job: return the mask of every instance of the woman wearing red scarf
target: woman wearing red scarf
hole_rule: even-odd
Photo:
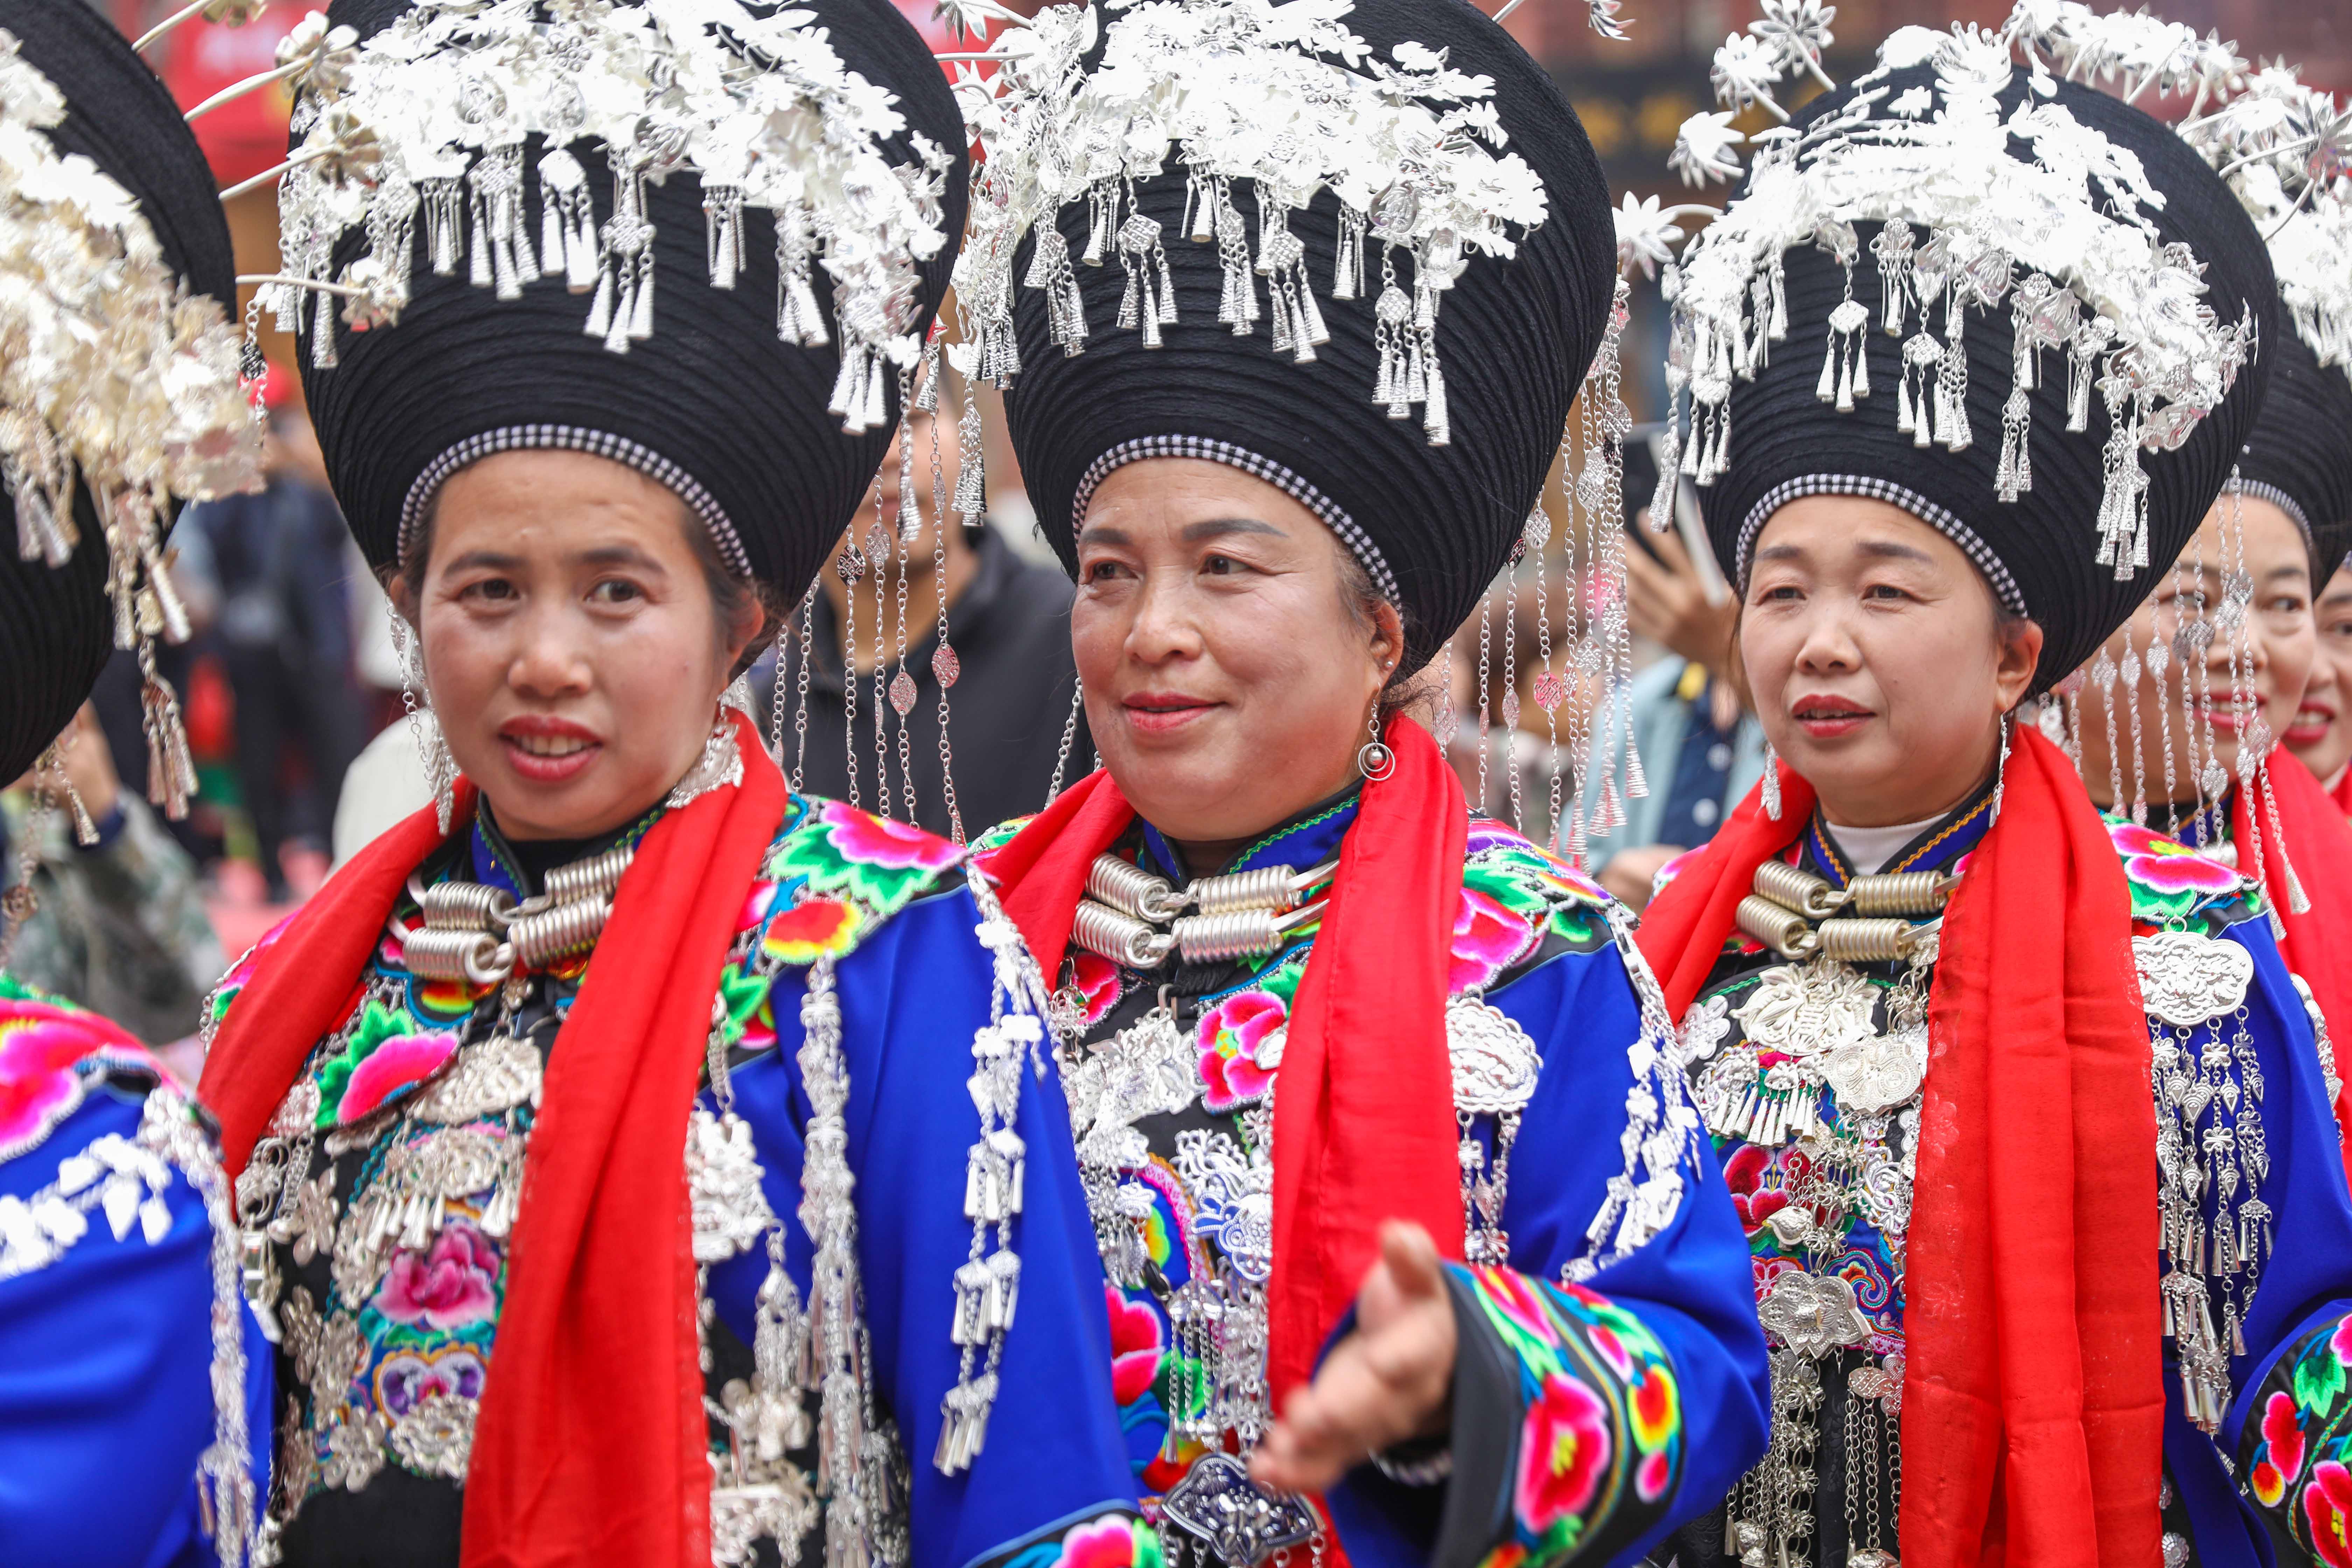
[[[2277,295],[2259,234],[2213,173],[2158,121],[2013,54],[2011,36],[1905,28],[1885,41],[1875,70],[1797,110],[1679,268],[1670,378],[1692,392],[1687,452],[1719,561],[1743,597],[1738,656],[1780,764],[1706,849],[1685,859],[1645,915],[1642,939],[1683,1029],[1682,1052],[1748,1232],[1759,1310],[1773,1348],[1774,1430],[1766,1459],[1673,1546],[1683,1564],[2252,1564],[2341,1554],[2347,1478],[2327,1401],[2352,1351],[2352,1215],[2309,1022],[2252,890],[2231,870],[2139,829],[2107,831],[2059,748],[2011,715],[2087,658],[2147,595],[2218,496],[2261,400]],[[1754,62],[1729,47],[1717,79],[1750,90]]]
[[[203,1084],[236,1180],[248,1295],[275,1321],[280,1394],[266,1544],[285,1563],[568,1565],[1050,1563],[1147,1552],[1109,1406],[1109,1358],[1089,1226],[1043,1041],[1041,981],[958,846],[789,789],[725,689],[829,552],[884,458],[963,223],[960,119],[929,50],[887,0],[827,0],[790,13],[733,0],[656,9],[591,0],[482,8],[341,0],[294,122],[304,141],[282,198],[286,267],[320,290],[270,289],[299,330],[310,404],[339,501],[398,607],[433,713],[415,718],[441,798],[365,848],[223,984]]]
[[[2315,611],[2317,647],[2311,677],[2294,719],[2284,734],[2284,745],[2318,783],[2339,814],[2352,821],[2352,567],[2340,566],[2318,587]]]
[[[1406,689],[1526,542],[1541,545],[1541,494],[1580,374],[1595,400],[1613,399],[1612,269],[1604,186],[1581,126],[1546,73],[1489,18],[1458,0],[1360,0],[1297,36],[1247,4],[1044,14],[996,47],[1032,63],[997,79],[979,210],[1013,219],[968,248],[958,276],[985,353],[1020,361],[1006,405],[1029,493],[1078,590],[1071,627],[1089,724],[1107,768],[988,841],[1007,910],[1055,970],[1066,1081],[1110,1287],[1121,1420],[1163,1539],[1198,1563],[1633,1558],[1750,1462],[1761,1439],[1760,1358],[1734,1222],[1674,1068],[1627,919],[1591,882],[1507,826],[1473,815],[1431,735],[1402,710]],[[1335,1376],[1411,1346],[1415,1384],[1394,1421],[1261,1447],[1363,1285],[1363,1331],[1332,1360]],[[1163,105],[1078,202],[1057,160],[1141,90]],[[1124,268],[1066,265],[1116,235]]]
[[[2321,707],[2340,703],[2329,645],[2343,644],[2344,605],[2322,607],[2352,540],[2352,211],[2328,186],[2302,187],[2298,126],[2336,116],[2334,100],[2273,68],[2214,116],[2191,120],[2183,134],[2208,162],[2226,170],[2230,187],[2265,236],[2282,289],[2281,332],[2271,350],[2271,381],[2234,476],[2171,573],[2084,669],[2074,711],[2082,773],[2092,798],[2115,816],[2163,832],[2257,880],[2271,905],[2283,958],[2312,1001],[2342,1118],[2341,1078],[2352,1060],[2352,827],[2328,785],[2340,785],[2341,752],[2326,764],[2326,784],[2295,762],[2305,744],[2328,752],[2336,720],[2306,713],[2304,698],[2315,684]]]

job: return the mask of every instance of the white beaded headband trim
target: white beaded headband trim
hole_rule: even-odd
[[[2266,500],[2286,514],[2303,534],[2307,545],[2313,542],[2313,529],[2306,514],[2298,502],[2281,488],[2266,482],[2239,479],[2234,488],[2241,496]]]
[[[1956,543],[1984,575],[2005,610],[2019,616],[2032,614],[2011,574],[1978,534],[1951,511],[1904,486],[1876,477],[1848,474],[1810,474],[1781,481],[1757,501],[1739,529],[1736,555],[1738,581],[1744,593],[1748,578],[1752,546],[1764,523],[1781,507],[1800,498],[1827,495],[1858,496],[1892,504],[1919,519]]]
[[[1336,533],[1366,569],[1383,597],[1396,604],[1402,599],[1389,564],[1369,534],[1340,507],[1289,468],[1248,449],[1225,441],[1179,435],[1138,437],[1122,442],[1096,458],[1086,471],[1074,494],[1070,521],[1074,532],[1083,522],[1094,493],[1111,472],[1130,463],[1155,458],[1188,458],[1215,462],[1238,469],[1275,486],[1306,507]]]
[[[467,437],[446,449],[416,477],[404,501],[397,538],[397,559],[404,565],[443,486],[461,469],[496,453],[530,449],[558,449],[583,452],[622,464],[671,489],[707,528],[723,563],[733,574],[749,580],[752,574],[748,556],[727,513],[701,484],[677,465],[632,439],[604,432],[561,425],[528,425],[499,427]]]

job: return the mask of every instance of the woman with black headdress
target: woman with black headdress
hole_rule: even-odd
[[[154,640],[188,631],[159,561],[177,505],[258,486],[261,451],[239,389],[230,237],[202,154],[166,89],[99,11],[42,0],[0,0],[0,464],[13,522],[0,567],[0,779],[35,768],[37,806],[70,811],[88,843],[97,836],[52,742],[71,721],[115,647],[135,651],[144,669],[156,804],[184,811],[186,749],[173,694],[154,672]],[[116,1024],[22,984],[4,967],[34,893],[21,879],[0,908],[0,1562],[34,1568],[115,1568],[245,1560],[257,1474],[267,1474],[268,1346],[236,1294],[236,1235],[210,1123],[144,1047]]]
[[[267,1539],[287,1563],[1040,1563],[1135,1548],[1088,1226],[1042,1044],[1043,992],[1015,933],[952,844],[787,788],[727,689],[829,552],[886,452],[963,222],[961,125],[929,53],[886,0],[646,8],[594,0],[477,8],[346,0],[330,11],[281,194],[286,273],[264,295],[299,331],[311,412],[342,511],[390,589],[429,710],[414,713],[440,798],[360,854],[223,983],[204,1084],[237,1180],[249,1294],[275,1317],[282,1391]]]
[[[2309,1020],[2272,939],[2259,890],[2168,838],[2101,821],[2062,751],[2012,713],[2078,666],[2133,611],[2221,493],[2269,379],[2278,293],[2259,234],[2214,173],[2158,121],[2013,56],[2011,35],[1900,29],[1861,79],[1819,96],[1768,137],[1740,193],[1685,255],[1675,279],[1670,382],[1693,395],[1685,447],[1723,570],[1742,595],[1739,663],[1780,763],[1649,907],[1641,936],[1682,1027],[1683,1054],[1747,1227],[1773,1369],[1773,1434],[1766,1458],[1674,1547],[1683,1563],[2261,1563],[2323,1554],[2336,1472],[2294,1412],[2352,1307],[2352,1213]],[[1737,100],[1766,93],[1754,37],[1726,47],[1717,74]]]
[[[2343,810],[2294,755],[2301,700],[2322,654],[2317,605],[2352,545],[2352,211],[2329,186],[2309,181],[2308,130],[2337,119],[2334,100],[2278,68],[2259,72],[2237,61],[2249,88],[2214,113],[2190,121],[2182,134],[2217,169],[2265,237],[2282,295],[2268,389],[2228,485],[2170,573],[2075,679],[2067,681],[2069,728],[2049,731],[2073,742],[2091,798],[2117,816],[2166,834],[2253,879],[2269,900],[2283,957],[2314,1005],[2341,1115],[2340,1081],[2352,1054],[2352,832]],[[2142,32],[2148,18],[2120,14],[2076,20],[2059,41],[2086,63]]]
[[[1057,975],[1056,1021],[1087,1193],[1109,1278],[1122,1421],[1171,1555],[1188,1563],[1470,1562],[1490,1548],[1541,1558],[1633,1556],[1732,1480],[1761,1437],[1760,1363],[1742,1252],[1622,910],[1582,874],[1506,825],[1473,814],[1433,739],[1404,711],[1411,683],[1542,526],[1538,504],[1579,382],[1612,405],[1617,300],[1604,185],[1576,115],[1541,68],[1490,19],[1460,0],[1359,0],[1291,33],[1246,5],[1049,10],[991,45],[1016,65],[972,93],[987,157],[960,279],[975,374],[1011,374],[1007,415],[1030,496],[1077,589],[1071,630],[1088,723],[1106,768],[984,842],[1009,912]],[[1412,1344],[1411,1406],[1392,1420],[1328,1423],[1261,1446],[1357,1301],[1364,1333],[1334,1354],[1332,1378]]]

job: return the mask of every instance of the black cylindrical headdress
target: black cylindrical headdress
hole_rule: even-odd
[[[379,568],[404,558],[445,480],[474,459],[517,447],[563,447],[615,458],[670,486],[704,522],[730,566],[793,595],[804,589],[852,515],[887,450],[903,373],[913,369],[950,274],[967,196],[962,122],[937,61],[889,0],[815,0],[780,19],[747,5],[729,26],[679,28],[641,8],[599,3],[426,20],[412,0],[337,0],[329,16],[361,37],[348,88],[298,113],[297,148],[338,150],[291,174],[281,195],[289,270],[356,287],[366,298],[279,300],[302,317],[305,385],[333,486],[359,543]],[[373,185],[356,205],[328,182],[352,146]],[[416,60],[409,41],[434,29],[442,40]]]
[[[2341,177],[2342,112],[2331,96],[2299,80],[2297,68],[2284,62],[2258,68],[2228,43],[2132,10],[2101,14],[2081,5],[2019,11],[2024,41],[2070,79],[2100,84],[2129,100],[2168,72],[2197,85],[2197,104],[2175,128],[2192,149],[2220,174],[2266,242],[2281,297],[2267,391],[2238,465],[2244,489],[2276,504],[2297,522],[2309,544],[2315,591],[2321,589],[2352,547],[2352,214]]]
[[[2344,366],[2324,367],[2299,334],[2283,330],[2274,340],[2271,380],[2238,468],[2246,492],[2277,503],[2304,530],[2310,545],[2314,591],[2319,593],[2352,549],[2352,381]]]
[[[1048,541],[1075,572],[1074,528],[1100,479],[1123,462],[1154,457],[1199,457],[1235,466],[1291,493],[1333,528],[1406,617],[1408,669],[1428,659],[1470,612],[1516,546],[1559,447],[1569,405],[1604,337],[1614,289],[1612,230],[1604,179],[1575,112],[1546,73],[1504,30],[1464,0],[1360,0],[1335,20],[1405,83],[1417,72],[1488,79],[1492,90],[1430,103],[1438,116],[1460,110],[1506,133],[1454,132],[1467,153],[1407,152],[1343,108],[1287,119],[1291,102],[1375,89],[1315,49],[1233,39],[1200,52],[1147,31],[1169,19],[1122,12],[1087,56],[1088,84],[1056,110],[1066,121],[1014,148],[991,144],[989,178],[1010,178],[1015,208],[1042,178],[1046,193],[1033,229],[993,281],[982,275],[986,228],[976,231],[959,296],[982,317],[984,355],[992,289],[1005,290],[1019,365],[1005,401],[1023,474]],[[1162,121],[1114,103],[1141,72]],[[1144,123],[1123,145],[1100,134],[1114,119]],[[1069,147],[1092,148],[1075,167],[1057,166]],[[1480,249],[1472,223],[1503,243]]]
[[[34,172],[0,150],[0,264],[36,274],[0,292],[0,458],[16,521],[0,551],[0,787],[17,777],[66,726],[119,639],[173,630],[144,574],[175,500],[236,489],[253,479],[257,455],[236,390],[234,274],[229,234],[205,158],[168,91],[99,9],[54,0],[0,0],[0,120],[35,132],[16,146],[47,166]],[[128,552],[120,608],[109,599],[110,549]],[[43,301],[37,316],[17,316],[5,302],[11,294]],[[142,588],[154,613],[142,616]]]
[[[2141,602],[2190,537],[2228,478],[2260,404],[2278,332],[2277,290],[2260,236],[2214,172],[2162,123],[2098,91],[2012,66],[2005,41],[1903,29],[1882,48],[1879,68],[1806,105],[1764,150],[1727,212],[1688,251],[1678,279],[1669,384],[1694,394],[1681,468],[1698,480],[1709,533],[1727,575],[1743,584],[1757,534],[1778,507],[1806,494],[1863,494],[1899,505],[1955,540],[1979,567],[2005,610],[2032,617],[2046,634],[2034,689],[2045,689],[2078,666]]]

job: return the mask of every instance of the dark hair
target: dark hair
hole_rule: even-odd
[[[729,672],[730,681],[755,664],[796,607],[772,584],[738,576],[728,569],[708,528],[672,493],[683,534],[699,567],[714,608],[716,633],[723,648],[730,628],[748,609],[758,608],[763,623]],[[397,605],[404,593],[411,608],[421,615],[425,580],[437,526],[438,497],[425,515],[416,540],[404,563],[382,574],[383,585]]]

